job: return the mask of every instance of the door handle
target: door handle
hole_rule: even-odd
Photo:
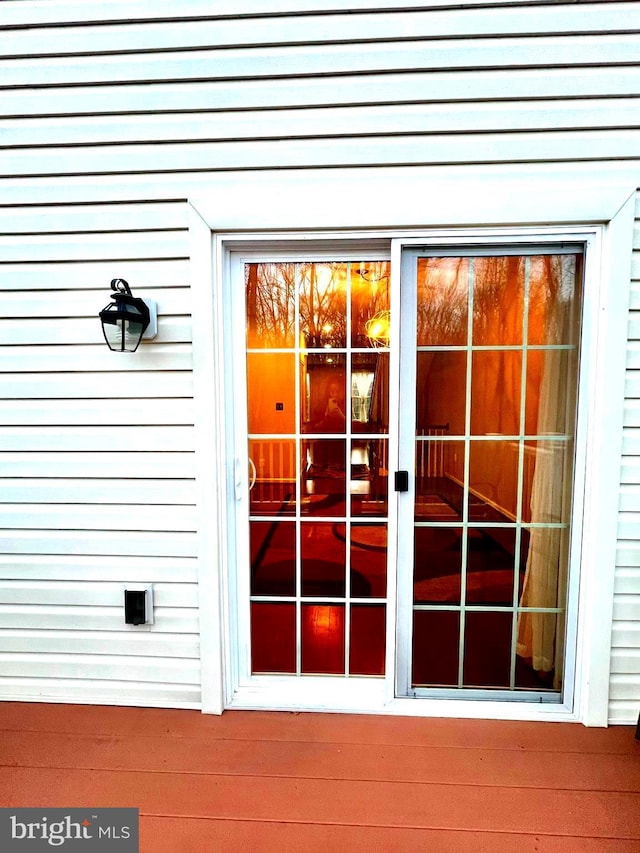
[[[396,471],[394,475],[394,490],[397,492],[407,492],[409,489],[409,478],[408,471]]]

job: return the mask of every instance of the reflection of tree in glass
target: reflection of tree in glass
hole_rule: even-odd
[[[346,295],[347,265],[343,263],[299,264],[300,288],[300,300],[299,305],[301,330],[308,348],[329,347],[344,347],[346,343]]]
[[[468,291],[468,260],[464,258],[421,258],[418,262],[417,284],[418,288],[417,305],[417,343],[421,346],[454,345],[465,345],[467,335]]]
[[[247,342],[249,347],[292,347],[294,342],[294,305],[295,283],[295,265],[286,263],[245,264],[245,278],[247,321]]]

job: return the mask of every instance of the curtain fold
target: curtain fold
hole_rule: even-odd
[[[522,612],[518,620],[517,654],[530,661],[536,671],[547,674],[553,673],[553,685],[557,690],[561,687],[564,646],[565,613],[570,532],[569,528],[573,458],[573,439],[566,431],[573,428],[576,394],[575,385],[577,350],[573,347],[567,350],[544,350],[536,433],[541,436],[559,436],[538,441],[535,450],[536,455],[530,502],[532,523],[561,524],[562,527],[530,527],[530,541],[520,606],[531,608],[562,608],[560,613]],[[571,342],[576,316],[574,289],[576,269],[574,256],[555,256],[549,266],[549,288],[550,298],[545,319],[545,345]]]

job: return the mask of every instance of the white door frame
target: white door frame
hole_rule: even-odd
[[[606,725],[607,720],[614,576],[626,349],[626,330],[635,193],[625,194],[601,193],[599,224],[578,227],[563,223],[583,220],[577,210],[568,217],[567,208],[579,208],[585,194],[576,191],[572,206],[560,186],[554,185],[547,196],[549,220],[559,224],[554,228],[456,228],[428,227],[417,229],[329,231],[217,233],[217,207],[210,198],[193,200],[191,217],[194,365],[200,525],[199,552],[203,711],[218,714],[226,707],[301,708],[428,716],[489,717],[507,719],[578,720],[590,725]],[[305,701],[264,703],[259,695],[239,692],[231,649],[236,635],[224,568],[230,559],[228,499],[234,486],[234,471],[228,463],[226,421],[220,399],[229,380],[225,374],[223,341],[225,329],[223,293],[230,248],[250,247],[258,250],[285,241],[303,254],[314,245],[389,240],[392,246],[392,266],[399,270],[401,245],[433,239],[484,240],[489,232],[513,239],[527,231],[536,242],[553,232],[569,233],[575,230],[600,242],[600,259],[590,266],[593,323],[588,371],[587,465],[584,472],[584,527],[577,641],[575,696],[572,705],[554,706],[452,699],[397,699],[376,684],[355,680],[353,692],[340,707],[326,701],[326,679],[305,679]],[[501,221],[528,222],[521,198],[512,218],[507,203]],[[467,211],[470,220],[481,223],[484,219],[476,201]],[[562,216],[553,218],[554,198],[562,199]],[[539,194],[529,208],[536,214],[543,202]],[[593,186],[588,207],[595,208]],[[324,225],[322,212],[315,220]]]

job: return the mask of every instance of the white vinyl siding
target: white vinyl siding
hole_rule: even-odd
[[[420,173],[505,175],[525,167],[532,176],[563,175],[588,185],[591,168],[606,165],[612,175],[627,175],[640,150],[637,94],[640,89],[640,6],[637,2],[515,2],[422,0],[191,0],[187,3],[59,0],[4,0],[0,5],[0,364],[0,470],[2,493],[0,522],[0,693],[7,697],[199,707],[200,701],[198,590],[198,496],[192,362],[188,203],[195,193],[220,197],[219,229],[296,228],[296,207],[313,205],[313,182],[335,185],[336,226],[421,226],[421,220],[388,213],[375,181]],[[640,370],[640,224],[636,236],[630,329],[628,395],[612,658],[611,721],[632,722],[640,704],[640,470],[640,397],[635,372]],[[118,275],[158,304],[159,336],[130,358],[110,353],[103,343],[96,313],[109,301],[109,281]],[[151,630],[125,627],[120,598],[125,583],[155,583],[157,620]],[[265,188],[281,180],[293,202],[278,223]],[[342,174],[361,175],[369,194],[344,199],[340,194]]]
[[[632,722],[637,718],[640,693],[640,382],[640,192],[637,197],[630,299],[629,332],[626,384],[626,398],[621,479],[619,527],[612,637],[610,722]]]

